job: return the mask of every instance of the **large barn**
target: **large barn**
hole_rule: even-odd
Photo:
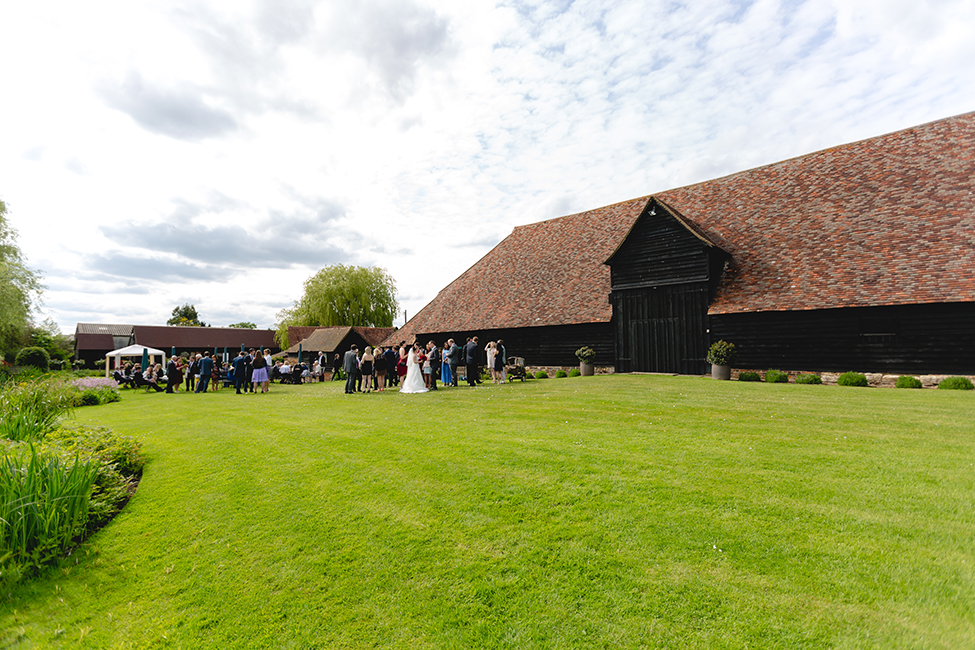
[[[512,234],[448,286],[388,341],[480,337],[481,342],[502,338],[509,353],[525,357],[530,365],[574,365],[574,350],[586,344],[597,351],[596,365],[612,366],[619,372],[706,373],[705,351],[714,340],[729,340],[741,350],[740,367],[792,370],[957,373],[975,373],[975,113],[969,113],[700,183],[573,215],[515,228]]]

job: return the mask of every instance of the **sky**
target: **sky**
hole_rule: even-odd
[[[68,334],[78,322],[164,324],[175,307],[190,302],[213,327],[249,320],[266,329],[302,295],[304,281],[328,264],[383,266],[396,281],[400,325],[519,225],[592,209],[975,110],[975,4],[969,0],[758,0],[497,2],[421,0],[50,1],[0,4],[0,85],[0,192],[23,254],[47,285],[37,319],[51,318]]]

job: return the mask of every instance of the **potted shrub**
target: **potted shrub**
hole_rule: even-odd
[[[580,362],[579,370],[582,376],[590,376],[594,375],[594,367],[593,363],[597,353],[590,347],[586,346],[577,350],[575,353]]]
[[[737,361],[738,353],[734,345],[723,340],[720,340],[712,344],[707,354],[706,361],[712,365],[712,378],[722,380],[729,380],[731,373],[731,365]]]

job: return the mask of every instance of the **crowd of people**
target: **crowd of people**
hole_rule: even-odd
[[[486,359],[488,374],[494,383],[505,384],[506,351],[502,340],[489,342],[481,349],[477,337],[470,337],[463,347],[450,338],[442,347],[431,340],[426,345],[401,343],[397,346],[367,346],[360,352],[355,344],[341,357],[337,352],[331,361],[332,380],[345,376],[345,394],[379,391],[397,387],[404,393],[419,393],[438,390],[438,385],[456,387],[461,376],[472,388],[481,382],[481,362]],[[323,380],[329,363],[324,353],[319,353],[311,368],[303,362],[290,363],[287,359],[272,360],[270,350],[252,350],[241,350],[232,360],[222,362],[208,352],[192,354],[187,358],[173,354],[163,369],[162,363],[150,364],[143,370],[140,364],[127,363],[122,370],[115,370],[114,377],[119,384],[167,393],[216,391],[222,386],[235,388],[237,394],[267,392],[273,379],[285,383],[303,383],[310,380]]]
[[[249,392],[268,392],[270,383],[276,379],[283,383],[302,383],[317,376],[305,363],[296,362],[292,365],[287,359],[272,361],[270,350],[252,350],[242,350],[232,360],[223,362],[208,352],[192,354],[187,358],[175,354],[169,359],[164,370],[162,363],[148,364],[144,370],[140,364],[126,363],[123,369],[114,371],[114,379],[120,384],[168,393],[176,393],[185,388],[185,392],[203,393],[217,390],[222,386],[235,388],[238,394]],[[320,356],[319,361],[324,362],[324,357]]]
[[[397,346],[376,347],[366,346],[361,353],[355,344],[341,359],[337,353],[333,360],[333,378],[337,378],[341,369],[346,379],[345,393],[381,391],[398,385],[401,393],[419,393],[438,390],[438,381],[445,386],[457,387],[461,375],[471,388],[481,383],[481,359],[486,358],[489,375],[494,383],[505,384],[506,351],[502,340],[493,341],[480,348],[477,337],[470,337],[463,347],[450,338],[442,347],[432,340],[425,345],[418,342],[408,346],[404,340]]]

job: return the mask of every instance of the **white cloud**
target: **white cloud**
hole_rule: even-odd
[[[396,278],[403,306],[412,314],[516,225],[625,200],[974,109],[975,10],[969,2],[778,0],[679,3],[660,0],[464,3],[441,0],[370,0],[132,3],[118,1],[92,7],[75,3],[7,3],[0,10],[2,24],[15,26],[0,43],[8,101],[0,128],[0,195],[7,203],[24,252],[47,278],[46,310],[68,331],[79,320],[160,323],[182,302],[191,302],[214,325],[249,319],[265,327],[301,293],[303,280],[328,263],[380,264]]]

